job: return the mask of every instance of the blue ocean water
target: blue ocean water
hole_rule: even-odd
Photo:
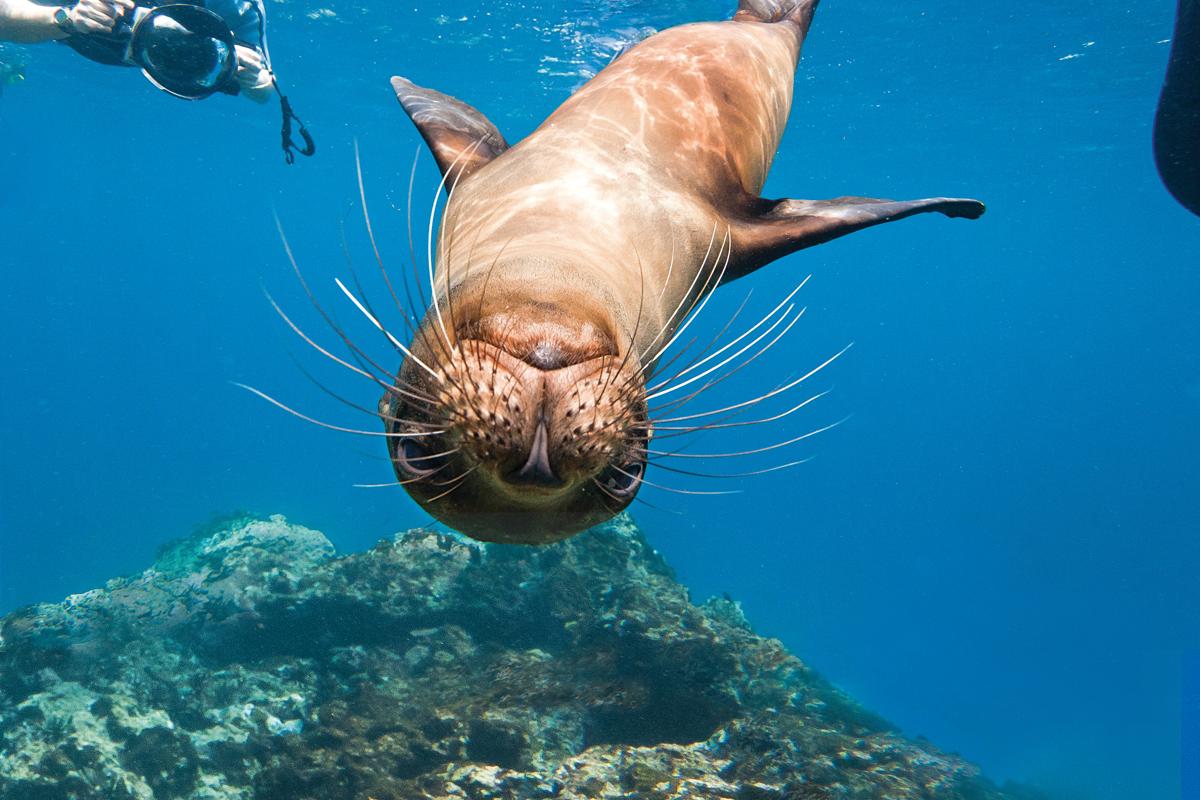
[[[999,5],[826,0],[805,48],[791,121],[766,191],[772,197],[974,195],[990,205],[979,223],[915,218],[803,252],[721,290],[698,323],[713,335],[752,289],[748,308],[765,312],[807,274],[805,318],[778,348],[705,397],[710,408],[754,395],[854,344],[813,386],[833,393],[777,426],[748,435],[703,437],[697,451],[744,450],[850,417],[836,429],[731,472],[813,455],[811,463],[780,473],[726,483],[659,474],[654,480],[684,489],[744,488],[742,495],[697,499],[646,489],[634,515],[698,597],[723,591],[743,601],[751,621],[902,728],[981,763],[993,778],[1031,782],[1062,798],[1180,798],[1182,653],[1200,642],[1197,454],[1200,450],[1200,222],[1170,201],[1153,170],[1149,130],[1169,46],[1173,3],[1020,1]],[[309,427],[231,385],[249,382],[320,418],[357,427],[373,422],[325,396],[292,360],[365,406],[378,390],[321,362],[274,316],[263,289],[328,341],[289,268],[274,222],[276,214],[314,290],[366,344],[378,342],[340,298],[332,279],[374,269],[357,198],[356,144],[383,257],[402,273],[409,247],[404,219],[410,164],[421,142],[386,84],[395,73],[463,98],[483,110],[515,142],[630,40],[677,23],[728,16],[731,2],[293,2],[269,4],[272,53],[286,90],[318,139],[319,156],[287,168],[278,149],[278,110],[222,97],[191,105],[159,94],[135,73],[91,64],[57,45],[27,49],[26,79],[0,96],[0,611],[86,589],[148,564],[157,546],[216,514],[237,509],[286,514],[352,551],[428,518],[400,491],[352,487],[392,479],[379,443]],[[417,169],[416,228],[423,229],[438,179],[425,155]]]
[[[1182,772],[1182,797],[1200,797],[1200,653],[1193,652],[1185,656],[1184,664],[1183,723],[1181,742],[1183,755]]]

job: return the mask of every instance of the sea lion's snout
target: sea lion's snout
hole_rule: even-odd
[[[483,339],[459,339],[452,351],[440,357],[436,378],[406,364],[402,374],[403,387],[387,394],[380,405],[388,424],[393,465],[400,482],[431,515],[478,539],[516,543],[542,543],[564,538],[608,519],[630,503],[640,487],[647,441],[645,391],[640,366],[595,342],[544,335],[534,342],[497,344]]]

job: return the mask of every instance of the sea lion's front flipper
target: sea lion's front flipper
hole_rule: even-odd
[[[802,200],[762,201],[762,211],[732,223],[734,246],[734,261],[729,266],[724,283],[743,276],[785,255],[876,225],[927,212],[938,212],[950,217],[977,219],[985,212],[985,206],[977,200],[956,198],[931,198],[907,201],[897,201],[859,197],[841,197],[828,200]]]
[[[508,145],[496,126],[475,108],[455,98],[431,89],[419,87],[403,77],[392,77],[391,84],[399,101],[430,148],[443,175],[453,168],[455,174],[446,176],[450,184],[471,173],[508,149]]]

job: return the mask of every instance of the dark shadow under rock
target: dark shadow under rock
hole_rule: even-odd
[[[775,641],[755,636],[733,601],[715,600],[697,607],[632,524],[623,519],[561,544],[539,548],[486,546],[444,533],[411,531],[366,552],[338,558],[321,534],[275,519],[235,518],[168,546],[148,571],[64,601],[21,610],[0,621],[0,799],[383,800],[419,798],[702,798],[804,800],[889,797],[934,800],[1012,800],[961,759],[905,738],[821,679]]]

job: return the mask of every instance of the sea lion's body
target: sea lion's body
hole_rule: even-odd
[[[433,514],[479,538],[527,542],[552,541],[604,520],[629,502],[641,481],[650,429],[645,386],[663,346],[703,294],[788,252],[875,224],[925,211],[973,217],[983,212],[978,202],[943,198],[897,203],[855,197],[824,201],[768,201],[759,196],[788,118],[797,61],[816,0],[745,0],[734,20],[680,26],[658,34],[630,49],[566,101],[531,135],[511,148],[479,112],[454,99],[394,78],[396,93],[433,150],[451,190],[438,238],[433,306],[415,338],[396,387],[382,401],[398,476]],[[452,482],[421,476],[435,462]]]
[[[631,332],[638,327],[639,350],[645,350],[690,289],[697,292],[696,270],[711,268],[732,211],[759,194],[786,123],[800,41],[798,26],[723,22],[688,25],[664,31],[631,49],[572,96],[527,138],[455,186],[443,224],[443,236],[455,242],[479,242],[472,254],[465,246],[440,261],[438,269],[449,273],[452,288],[485,271],[503,247],[504,267],[493,273],[492,281],[508,281],[550,292],[560,285],[574,297],[588,288],[604,294],[606,304],[623,314],[620,328]],[[446,275],[438,274],[438,286],[446,286]]]

